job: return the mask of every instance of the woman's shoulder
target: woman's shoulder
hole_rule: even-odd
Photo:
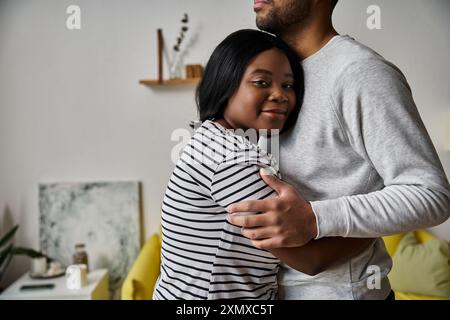
[[[256,139],[256,137],[246,136],[246,132],[239,132],[225,128],[218,124],[210,120],[205,120],[195,132],[191,140],[195,144],[201,144],[204,150],[211,152],[216,156],[215,160],[223,164],[228,165],[232,164],[239,165],[257,165],[263,167],[270,167],[278,173],[278,164],[275,158],[257,145],[258,144],[251,141]]]
[[[228,129],[210,120],[205,120],[195,132],[192,140],[197,141],[201,140],[204,144],[202,145],[212,148],[223,156],[224,159],[235,156],[237,154],[250,150],[262,153],[262,150],[258,147],[256,143],[251,142],[251,140],[256,140],[256,138],[250,140],[243,135],[244,132],[240,132],[241,130]]]

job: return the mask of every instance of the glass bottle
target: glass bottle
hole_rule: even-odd
[[[87,272],[89,272],[88,256],[86,251],[85,248],[85,244],[83,243],[79,243],[75,245],[75,252],[73,256],[73,264],[85,264],[87,269]]]

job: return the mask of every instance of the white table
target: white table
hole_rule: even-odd
[[[108,270],[106,269],[99,269],[90,272],[88,275],[88,285],[78,290],[71,290],[66,288],[66,277],[64,276],[52,279],[31,279],[28,273],[25,274],[5,290],[0,296],[0,300],[105,300],[109,299]],[[54,288],[50,289],[45,289],[21,291],[20,287],[24,285],[34,285],[37,284],[55,284]]]

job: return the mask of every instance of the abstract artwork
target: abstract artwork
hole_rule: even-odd
[[[110,289],[112,293],[120,288],[121,283],[137,257],[140,249],[140,201],[139,182],[103,182],[81,183],[53,183],[39,184],[39,210],[40,244],[41,250],[51,258],[57,260],[66,266],[71,265],[76,243],[85,243],[89,261],[89,269],[107,268],[109,271]]]

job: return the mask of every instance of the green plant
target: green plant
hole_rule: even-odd
[[[33,258],[41,257],[46,256],[42,253],[29,248],[19,247],[14,246],[13,241],[14,236],[16,232],[20,225],[16,225],[3,236],[0,240],[0,283],[6,271],[8,266],[15,255],[20,255],[27,256]]]

